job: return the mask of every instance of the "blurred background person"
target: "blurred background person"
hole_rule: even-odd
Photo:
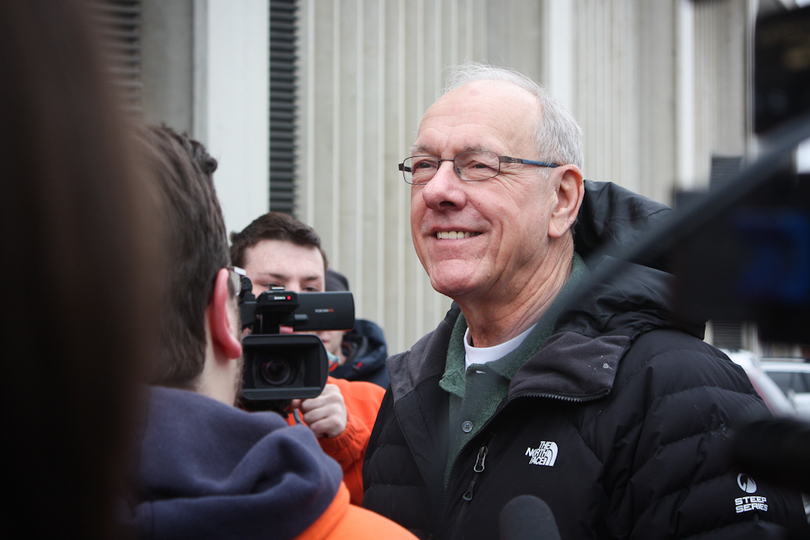
[[[387,357],[387,347],[383,330],[380,326],[373,322],[365,319],[356,319],[354,328],[349,331],[332,330],[327,351],[337,358],[330,366],[330,375],[336,378],[357,381],[365,381],[374,383],[385,389],[388,385],[389,379],[385,361]],[[326,274],[325,287],[326,292],[339,291],[349,291],[348,279],[342,274],[332,269],[328,269]]]
[[[5,287],[1,326],[3,350],[0,392],[5,446],[0,534],[5,538],[117,538],[117,494],[122,486],[132,419],[143,365],[154,353],[156,316],[161,290],[160,230],[156,225],[150,179],[139,172],[135,153],[105,77],[97,43],[80,1],[13,0],[0,2],[0,161],[4,165],[0,185],[0,226],[4,256],[1,273]]]

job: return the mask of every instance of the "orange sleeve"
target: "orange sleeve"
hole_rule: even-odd
[[[363,381],[350,381],[329,376],[326,384],[334,384],[339,387],[347,410],[347,424],[345,430],[338,436],[334,438],[323,437],[318,440],[324,452],[340,464],[344,475],[344,481],[351,496],[351,503],[360,506],[363,496],[363,487],[362,470],[365,452],[385,391],[381,386]],[[293,416],[289,415],[287,419],[290,425],[296,424]]]
[[[347,426],[343,433],[334,438],[323,438],[317,439],[325,453],[335,459],[341,465],[344,475],[344,480],[350,492],[352,504],[360,506],[363,496],[362,468],[366,449],[385,391],[381,386],[363,381],[351,381],[329,377],[327,382],[339,386],[347,411]]]
[[[349,504],[349,492],[345,485],[341,484],[339,491],[332,503],[320,517],[295,540],[416,540],[415,536],[397,524],[371,511]]]

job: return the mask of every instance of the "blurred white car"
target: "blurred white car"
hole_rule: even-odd
[[[781,388],[766,372],[765,367],[766,362],[760,361],[759,357],[748,351],[740,350],[722,350],[733,361],[744,369],[752,384],[771,412],[775,417],[796,416],[797,409]]]
[[[761,362],[761,367],[786,395],[795,407],[798,414],[805,418],[810,418],[810,364],[797,360],[770,360],[766,359]]]

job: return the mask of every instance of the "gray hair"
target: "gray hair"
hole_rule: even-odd
[[[582,134],[581,128],[571,114],[551,95],[549,91],[528,77],[513,69],[488,65],[482,63],[472,62],[452,67],[444,89],[444,94],[472,81],[487,80],[499,80],[508,82],[526,90],[536,97],[542,113],[535,126],[533,134],[538,159],[551,160],[561,164],[573,164],[582,169],[583,165]]]

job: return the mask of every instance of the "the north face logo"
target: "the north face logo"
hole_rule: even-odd
[[[558,453],[558,447],[556,443],[551,441],[541,441],[541,442],[538,448],[527,448],[525,455],[530,457],[529,464],[533,465],[548,466],[554,466]]]

